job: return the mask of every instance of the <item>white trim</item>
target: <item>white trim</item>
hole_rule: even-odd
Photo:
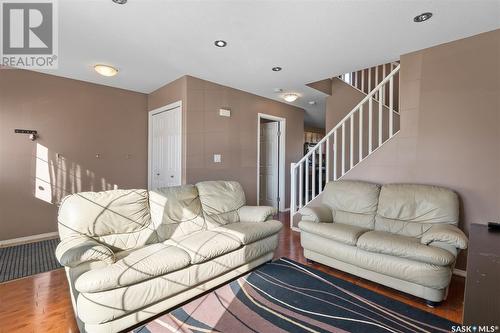
[[[453,272],[454,275],[466,278],[467,276],[467,272],[464,270],[459,269],[455,268],[454,267]]]
[[[279,117],[266,114],[262,113],[258,113],[257,124],[257,192],[257,205],[259,205],[260,193],[260,182],[259,178],[260,168],[260,127],[261,119],[266,119],[280,122],[280,132],[281,132],[279,144],[280,145],[279,160],[279,198],[280,198],[278,210],[282,212],[286,211],[285,208],[285,179],[286,137],[286,118]]]
[[[148,180],[148,189],[151,189],[151,157],[152,153],[151,152],[152,143],[151,130],[152,116],[167,111],[181,107],[181,122],[183,118],[182,102],[181,100],[176,102],[166,105],[148,112],[148,158],[147,156],[148,164],[147,172],[148,172],[147,178]],[[181,146],[181,175],[180,179],[182,184],[183,164],[184,153]],[[182,125],[180,129],[180,133],[181,139],[183,134],[182,131]]]
[[[58,232],[48,232],[50,233],[46,233],[34,235],[23,237],[5,240],[0,240],[0,248],[5,247],[17,245],[30,243],[38,241],[56,238],[60,237]]]

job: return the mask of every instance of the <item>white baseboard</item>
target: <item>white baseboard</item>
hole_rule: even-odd
[[[467,275],[465,270],[458,269],[454,268],[453,270],[453,274],[459,276],[466,278]]]
[[[56,238],[59,236],[59,232],[48,232],[50,233],[46,233],[35,235],[17,238],[5,240],[0,240],[0,247],[4,247],[17,245],[30,243],[38,241]]]

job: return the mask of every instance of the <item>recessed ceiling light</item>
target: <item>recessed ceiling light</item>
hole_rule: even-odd
[[[426,12],[424,13],[423,13],[414,17],[413,21],[417,23],[420,23],[428,20],[434,15],[430,12]]]
[[[116,75],[118,72],[118,70],[112,66],[100,64],[98,64],[94,66],[95,71],[101,75],[109,77]]]
[[[225,47],[227,46],[227,42],[223,40],[216,40],[214,43],[215,46],[220,47]]]
[[[122,5],[127,3],[128,0],[112,0],[114,3]]]
[[[279,88],[275,88],[274,91],[275,93],[279,93],[283,92],[283,89]]]
[[[311,105],[316,105],[316,101],[309,101],[308,104]]]
[[[274,67],[273,66],[272,71],[273,71],[277,72],[282,70],[282,68],[278,66]]]
[[[286,94],[282,97],[286,100],[285,101],[289,102],[293,102],[298,99],[299,96],[297,94],[289,93],[291,94]]]

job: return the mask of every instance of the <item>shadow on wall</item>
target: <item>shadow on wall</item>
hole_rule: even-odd
[[[71,161],[59,154],[50,152],[48,148],[37,142],[35,159],[36,159],[35,181],[34,182],[35,186],[34,193],[35,197],[48,203],[58,205],[65,196],[84,191],[100,191],[118,189],[118,185],[110,183],[103,177],[99,177],[93,171],[86,169],[78,163]]]

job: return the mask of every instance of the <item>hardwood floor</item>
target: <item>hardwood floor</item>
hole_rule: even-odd
[[[48,332],[67,333],[78,332],[70,299],[68,286],[64,270],[60,269],[13,281],[0,284],[0,333],[27,332]],[[428,308],[422,300],[337,270],[318,264],[308,264],[303,256],[299,233],[289,230],[289,214],[280,214],[279,219],[285,224],[280,236],[280,244],[275,257],[286,257],[307,265],[371,290],[456,322],[462,322],[463,299],[465,282],[464,278],[453,276],[448,299],[436,308]]]

